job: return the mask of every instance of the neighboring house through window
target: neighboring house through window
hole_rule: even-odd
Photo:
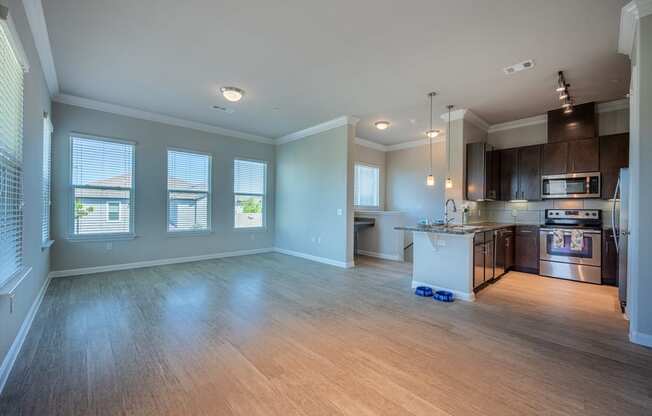
[[[259,161],[234,159],[234,224],[235,228],[259,228],[264,227],[265,223],[266,197],[266,185],[267,163]]]
[[[169,149],[167,153],[167,175],[168,211],[167,228],[168,232],[202,232],[209,231],[211,226],[211,169],[212,157],[207,154],[175,149]]]
[[[362,164],[356,164],[354,171],[354,205],[360,207],[364,207],[379,208],[379,189],[380,185],[379,174],[380,176],[379,168],[374,166]]]
[[[134,143],[110,139],[77,135],[72,135],[71,140],[72,182],[72,238],[103,237],[120,237],[133,235],[133,223]]]

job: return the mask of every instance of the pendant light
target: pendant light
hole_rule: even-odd
[[[447,177],[445,183],[445,189],[453,189],[453,183],[450,174],[450,147],[451,125],[451,111],[454,106],[452,105],[447,105],[448,113],[448,127],[446,137],[447,161]]]
[[[436,94],[435,92],[430,92],[428,96],[430,100],[430,127],[426,134],[429,140],[429,153],[430,169],[429,174],[426,179],[426,185],[432,187],[435,185],[435,180],[433,175],[432,160],[432,139],[439,133],[433,129],[433,99]]]

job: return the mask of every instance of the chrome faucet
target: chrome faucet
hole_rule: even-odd
[[[445,210],[444,217],[444,221],[445,225],[447,225],[454,219],[452,218],[448,219],[448,208],[449,202],[452,202],[453,206],[453,213],[457,212],[456,204],[454,200],[452,199],[447,199],[445,203],[444,212]]]

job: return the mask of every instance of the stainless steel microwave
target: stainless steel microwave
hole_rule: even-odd
[[[556,175],[547,175],[541,177],[541,194],[543,199],[548,199],[583,198],[597,198],[601,197],[601,177],[600,172],[592,172],[590,173],[580,173]]]

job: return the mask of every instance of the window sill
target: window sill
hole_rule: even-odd
[[[55,240],[48,240],[43,242],[42,241],[41,247],[41,251],[44,251],[48,249],[53,245],[54,241]]]
[[[22,282],[30,273],[32,269],[31,267],[25,267],[13,274],[0,288],[0,296],[13,296],[16,289]]]
[[[257,227],[234,227],[233,229],[236,231],[241,231],[248,232],[246,231],[253,232],[265,232],[267,231],[267,227],[265,226],[261,226]]]
[[[167,236],[175,238],[176,237],[183,237],[204,236],[213,234],[213,231],[209,229],[210,230],[202,230],[194,231],[190,230],[186,231],[167,231]]]
[[[78,236],[70,236],[66,239],[72,243],[95,242],[118,241],[124,241],[136,239],[138,235],[131,233],[126,234],[108,234],[100,235]]]

